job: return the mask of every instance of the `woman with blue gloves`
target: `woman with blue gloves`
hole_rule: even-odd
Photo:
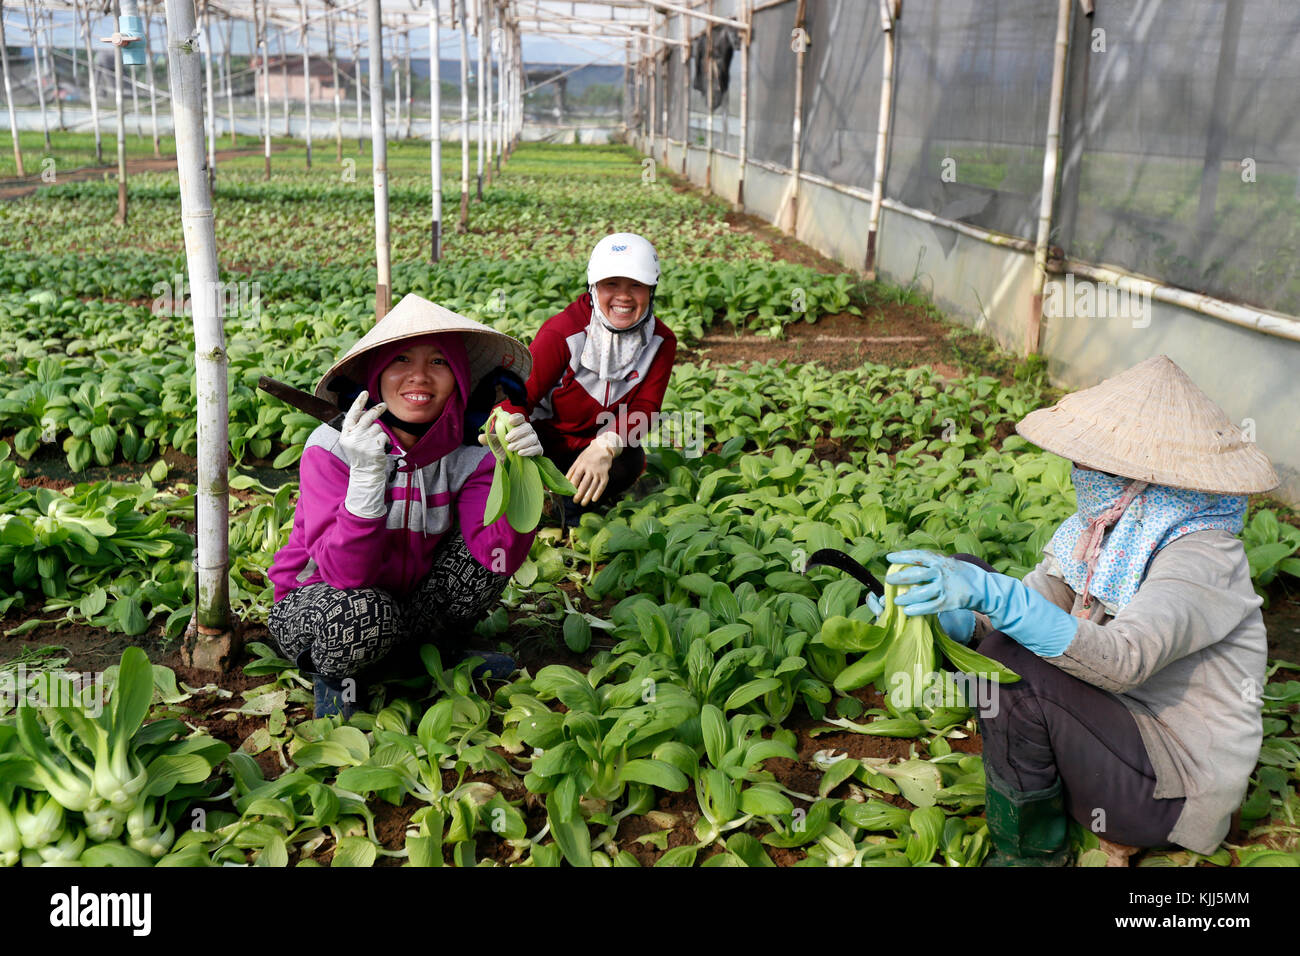
[[[1067,815],[1099,835],[1110,865],[1123,866],[1136,848],[1176,843],[1203,854],[1213,853],[1227,833],[1257,760],[1262,738],[1261,699],[1266,663],[1266,635],[1240,534],[1249,494],[1275,488],[1279,481],[1269,461],[1172,361],[1161,355],[1026,417],[1016,428],[1024,438],[1071,461],[1078,508],[1045,546],[1043,561],[1020,582],[969,556],[906,550],[887,555],[892,563],[913,565],[886,578],[889,584],[912,586],[896,602],[909,615],[937,614],[946,633],[1021,674],[1021,682],[995,686],[995,713],[980,718],[987,783],[987,817],[997,865],[1064,865]]]

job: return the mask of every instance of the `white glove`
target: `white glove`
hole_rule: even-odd
[[[623,444],[616,432],[600,433],[577,457],[565,477],[575,485],[576,491],[573,500],[578,506],[584,506],[599,499],[607,486],[613,459],[621,452]]]
[[[537,456],[543,453],[542,444],[533,427],[521,413],[512,413],[506,420],[511,429],[507,433],[505,445],[507,449],[525,457]],[[487,433],[480,433],[477,440],[480,445],[488,445]]]
[[[349,513],[361,518],[378,518],[386,514],[386,490],[388,466],[387,448],[390,440],[376,420],[385,412],[386,404],[382,402],[367,410],[365,406],[369,394],[362,390],[347,413],[342,424],[339,446],[350,466],[349,481],[344,504]]]

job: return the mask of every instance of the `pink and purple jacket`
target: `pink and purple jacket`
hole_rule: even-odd
[[[455,428],[426,434],[407,452],[387,425],[379,422],[390,437],[386,516],[359,518],[344,508],[350,468],[338,444],[340,433],[325,423],[315,429],[306,444],[300,464],[300,492],[289,542],[276,556],[269,572],[277,602],[295,588],[322,581],[337,589],[375,587],[400,597],[410,593],[431,569],[434,551],[445,535],[459,529],[472,556],[488,570],[512,575],[526,558],[536,532],[521,534],[511,528],[505,516],[485,528],[483,519],[495,465],[495,457],[486,447],[459,445],[464,402],[450,399],[444,414]],[[459,385],[466,390],[465,363],[453,361]],[[446,448],[450,430],[457,443],[439,457],[432,457]],[[371,377],[371,394],[377,394],[377,371]]]

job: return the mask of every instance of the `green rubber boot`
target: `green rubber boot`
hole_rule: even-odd
[[[1032,791],[1016,791],[996,775],[986,764],[986,815],[989,831],[995,850],[985,862],[985,866],[1040,866],[1059,867],[1068,865],[1069,855],[1066,839],[1068,821],[1065,812],[1060,777],[1048,788]]]

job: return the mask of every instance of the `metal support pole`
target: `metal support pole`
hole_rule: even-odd
[[[386,134],[382,65],[383,61],[381,4],[380,0],[368,0],[368,11],[371,114],[372,160],[375,216],[377,280],[375,306],[376,322],[388,313],[391,303],[391,266],[390,261]]]
[[[301,21],[300,42],[302,46],[303,76],[304,84],[306,155],[306,169],[311,170],[312,154],[312,135],[311,110],[312,90],[310,68],[309,40],[306,25],[306,0],[300,0],[300,17]]]
[[[431,233],[431,263],[439,263],[441,255],[442,185],[441,139],[441,96],[439,66],[439,51],[440,37],[438,0],[430,0],[429,29],[431,143],[430,147],[432,204]]]
[[[3,79],[17,173],[20,178],[25,176],[19,137],[13,100],[12,87],[4,30],[3,17],[3,8],[4,0],[0,0],[0,69],[3,73]]]
[[[892,114],[897,12],[894,7],[894,0],[880,0],[881,28],[884,34],[883,66],[874,169],[873,195],[869,222],[865,268],[866,277],[873,281],[876,277],[876,252],[881,206],[884,196],[884,185],[889,146],[889,134]]]
[[[230,625],[228,579],[228,492],[227,479],[228,433],[227,365],[221,310],[220,284],[211,198],[204,168],[201,66],[191,38],[196,34],[194,0],[166,0],[167,44],[184,236],[193,310],[196,357],[198,448],[196,505],[197,557],[197,593],[195,618],[200,642],[228,631]]]
[[[118,225],[125,226],[127,222],[128,210],[125,119],[123,109],[123,73],[122,50],[121,46],[114,46],[114,69],[118,169],[118,212],[115,220]],[[120,8],[118,0],[113,1],[113,13],[116,20],[120,23]]]
[[[1047,275],[1047,262],[1053,202],[1057,183],[1060,137],[1072,5],[1071,0],[1058,0],[1058,18],[1043,172],[1038,225],[1035,248],[1033,285],[1028,320],[1025,352],[1026,356],[1036,354],[1039,349],[1044,288]]]

